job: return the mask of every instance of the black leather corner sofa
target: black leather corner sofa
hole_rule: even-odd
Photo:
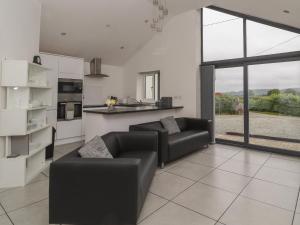
[[[50,165],[49,213],[49,220],[50,224],[67,224],[90,225],[132,225],[136,224],[153,177],[157,167],[157,159],[158,141],[156,132],[113,132],[102,137],[114,159],[79,158],[78,149],[72,152]]]
[[[204,146],[208,146],[208,144],[212,142],[212,121],[203,119],[191,118],[175,118],[177,124],[181,132],[175,134],[169,135],[167,130],[165,129],[160,121],[158,121],[130,126],[130,131],[156,131],[158,134],[158,141],[159,145],[158,150],[158,156],[159,164],[164,168],[164,164],[170,162],[197,150]]]

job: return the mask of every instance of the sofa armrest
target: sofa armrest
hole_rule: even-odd
[[[212,120],[203,119],[195,118],[185,118],[187,126],[187,130],[204,130],[209,132],[211,139],[212,137],[213,131],[213,127]]]
[[[72,158],[57,161],[51,164],[50,169],[49,206],[49,223],[62,224],[111,224],[113,218],[113,223],[118,224],[121,220],[131,223],[138,217],[138,191],[140,159],[94,159]]]
[[[120,148],[120,152],[137,151],[152,151],[157,152],[158,150],[158,137],[157,132],[152,131],[144,132],[138,131],[135,131],[131,132],[113,132],[113,134],[117,137],[119,144]]]
[[[130,131],[144,131],[142,132],[149,131],[153,131],[157,133],[158,137],[158,158],[159,164],[164,163],[168,161],[168,139],[169,135],[167,130],[162,128],[154,128],[141,125],[133,125],[129,127]]]

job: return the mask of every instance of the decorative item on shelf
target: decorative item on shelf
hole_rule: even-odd
[[[169,10],[168,10],[166,0],[153,0],[153,17],[151,25],[150,23],[150,28],[155,32],[162,32],[165,18],[168,16],[169,12]]]
[[[108,110],[114,110],[114,106],[118,103],[118,98],[113,96],[110,96],[106,101],[106,105],[108,106]]]
[[[33,57],[33,63],[37,64],[42,65],[41,58],[41,57],[37,55]]]

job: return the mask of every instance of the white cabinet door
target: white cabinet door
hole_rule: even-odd
[[[58,140],[70,138],[77,137],[81,137],[82,135],[82,120],[73,120],[69,121],[58,121],[57,126],[57,138]]]
[[[42,64],[46,67],[52,70],[48,71],[47,72],[48,80],[49,84],[52,88],[52,106],[48,108],[51,110],[53,110],[57,108],[57,102],[58,84],[58,76],[59,64],[59,60],[58,56],[51,55],[45,54],[41,54],[41,56]]]
[[[83,59],[79,59],[68,57],[59,57],[59,76],[60,78],[77,79],[83,79],[84,71],[84,61]]]
[[[47,113],[47,123],[56,129],[57,127],[57,110],[48,110]]]

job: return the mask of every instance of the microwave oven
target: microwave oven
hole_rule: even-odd
[[[58,93],[61,94],[69,94],[74,93],[81,94],[82,92],[83,85],[83,81],[79,79],[67,79],[59,78],[58,81]]]

